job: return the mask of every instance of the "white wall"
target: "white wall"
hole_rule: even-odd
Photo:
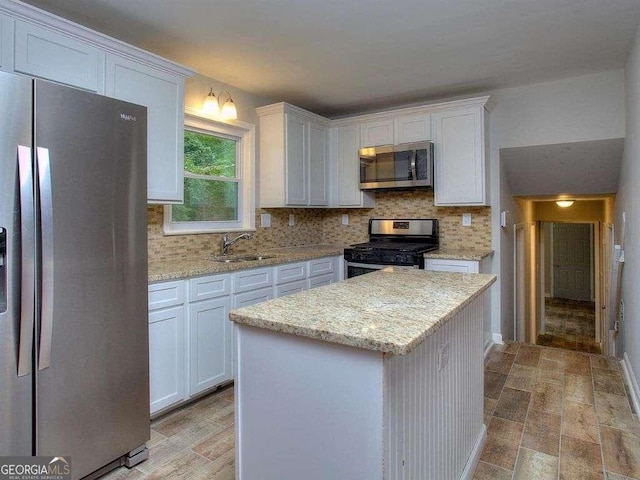
[[[511,227],[504,229],[500,227],[500,210],[508,210],[513,213],[512,220],[518,221],[517,208],[511,197],[508,185],[501,170],[499,152],[501,148],[620,138],[625,134],[624,104],[624,71],[616,70],[596,74],[533,85],[489,92],[495,105],[490,117],[490,148],[489,155],[491,182],[492,230],[492,243],[495,250],[493,272],[498,274],[498,282],[492,293],[492,333],[505,333],[505,339],[512,332],[513,310],[513,232]]]
[[[640,180],[640,32],[636,39],[633,50],[628,59],[625,71],[626,132],[625,145],[615,209],[615,243],[620,244],[621,238],[622,212],[626,212],[628,221],[626,227],[625,261],[622,285],[622,293],[625,304],[624,312],[625,316],[622,326],[622,337],[621,348],[628,356],[632,368],[638,381],[640,376],[640,255],[640,230],[639,226]]]

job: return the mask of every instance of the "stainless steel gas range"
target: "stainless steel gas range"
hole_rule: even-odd
[[[390,266],[407,266],[420,269],[424,268],[423,253],[439,249],[438,219],[369,219],[369,242],[358,244],[345,248],[344,253],[346,268],[346,277],[349,278],[368,273]]]

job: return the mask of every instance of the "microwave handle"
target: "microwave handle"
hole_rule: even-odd
[[[411,155],[411,162],[410,164],[411,168],[412,180],[417,180],[416,161],[416,150],[412,150]]]

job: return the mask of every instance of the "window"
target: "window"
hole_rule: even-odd
[[[254,174],[254,126],[237,121],[232,125],[188,113],[185,116],[184,154],[184,203],[180,205],[165,205],[164,222],[164,234],[188,234],[222,232],[233,230],[253,230],[255,225]]]

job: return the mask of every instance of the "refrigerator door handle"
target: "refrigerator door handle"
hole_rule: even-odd
[[[48,148],[37,147],[37,165],[39,185],[39,194],[41,237],[41,252],[42,272],[40,330],[38,364],[38,370],[44,370],[50,366],[52,342],[53,322],[54,269],[53,258],[53,219],[52,188],[49,152]]]
[[[30,147],[18,145],[18,172],[20,187],[21,254],[21,277],[20,324],[18,358],[18,377],[31,374],[31,368],[33,345],[35,288],[35,251],[34,188],[31,151]]]

